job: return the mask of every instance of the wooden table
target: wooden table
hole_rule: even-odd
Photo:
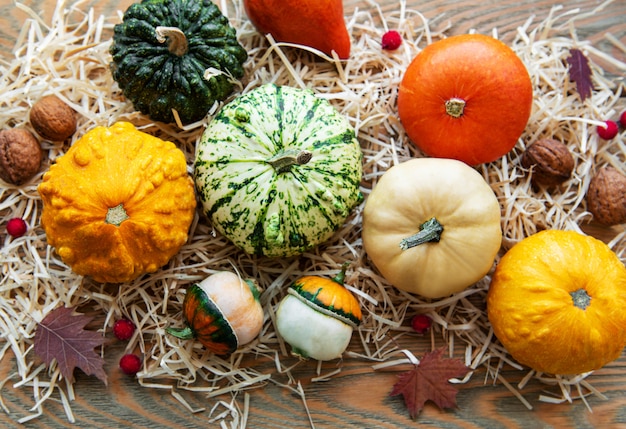
[[[443,428],[499,428],[626,427],[626,355],[621,359],[594,373],[592,384],[609,398],[605,401],[590,397],[593,412],[589,412],[581,400],[570,404],[549,404],[534,400],[545,386],[532,382],[524,389],[524,395],[533,402],[534,410],[529,410],[502,385],[485,385],[479,373],[470,382],[459,386],[458,409],[442,411],[429,403],[416,422],[410,419],[401,398],[388,396],[397,372],[373,371],[371,363],[348,359],[344,361],[341,373],[327,382],[312,382],[316,364],[312,362],[301,364],[294,372],[304,388],[313,424],[319,428],[392,428],[429,426]],[[218,427],[220,423],[209,423],[209,411],[193,414],[185,409],[167,392],[139,387],[133,379],[110,370],[109,386],[76,370],[77,381],[74,389],[80,392],[73,404],[77,427],[122,427],[129,426],[150,428],[187,427]],[[531,14],[542,17],[558,2],[553,0],[457,0],[410,0],[409,4],[429,19],[437,18],[440,25],[452,24],[446,34],[461,34],[473,29],[486,34],[497,28],[501,38],[510,42],[517,26],[522,25]],[[251,390],[247,425],[252,428],[311,428],[301,397],[275,384],[270,383],[263,387]],[[611,33],[626,46],[626,1],[617,0],[577,21],[577,29],[580,39],[585,39],[622,61],[626,61],[626,55],[606,40],[606,32]],[[26,16],[9,0],[0,0],[0,56],[7,58],[12,55],[11,48]],[[45,415],[28,423],[27,427],[69,427],[62,404],[47,400]],[[31,403],[30,393],[4,386],[0,391],[3,401],[9,409],[18,412],[24,403]],[[132,0],[84,1],[84,8],[94,7],[97,12],[111,14],[130,5]],[[23,4],[41,12],[42,19],[49,20],[54,3],[41,0],[24,0]],[[594,0],[569,0],[564,7],[590,12],[600,4]],[[189,394],[185,397],[193,407],[211,409],[216,400],[208,403],[202,395]],[[107,350],[107,368],[115,368],[123,346],[111,345]],[[357,0],[345,0],[346,15],[358,7],[370,7],[368,2]],[[0,427],[17,427],[14,417],[1,413]],[[0,380],[5,378],[13,363],[5,360],[0,365]],[[521,377],[520,372],[508,369],[505,378],[514,384]],[[383,12],[387,13],[397,7],[396,1],[380,1]],[[602,61],[594,58],[610,72],[623,79],[623,73]],[[253,364],[271,371],[274,363],[260,359]],[[333,362],[324,366],[332,369]]]

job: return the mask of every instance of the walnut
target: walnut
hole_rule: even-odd
[[[537,141],[528,147],[523,154],[521,160],[522,166],[526,168],[532,168],[531,182],[535,185],[542,185],[548,187],[553,187],[558,185],[570,178],[575,164],[574,158],[565,144],[557,140],[549,138],[544,138]]]
[[[42,137],[48,140],[55,141],[63,141],[73,135],[77,127],[77,123],[76,112],[59,98],[53,95],[49,95],[42,98],[34,104],[30,111],[30,120],[31,124],[37,133]]]
[[[593,214],[595,220],[600,223],[609,226],[626,223],[626,177],[616,169],[610,166],[600,169],[592,179],[589,186],[586,197],[588,210]]]
[[[41,164],[43,153],[39,142],[29,130],[14,128],[0,131],[0,178],[8,183],[16,185],[20,185],[24,183],[34,176],[39,170]]]

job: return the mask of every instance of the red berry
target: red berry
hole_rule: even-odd
[[[623,111],[620,116],[619,121],[622,127],[626,128],[626,111]]]
[[[13,238],[17,238],[22,236],[26,233],[27,229],[27,224],[23,219],[19,218],[11,218],[7,223],[6,227],[7,233],[13,237]]]
[[[390,30],[385,33],[382,37],[382,49],[387,50],[395,50],[399,48],[402,42],[402,37],[399,32],[394,30]]]
[[[141,358],[135,354],[125,354],[120,360],[119,364],[120,368],[125,374],[130,375],[135,375],[140,370],[141,366]]]
[[[117,339],[125,341],[131,338],[135,330],[135,326],[132,321],[125,318],[116,321],[113,327],[113,332]]]
[[[413,330],[420,334],[426,333],[430,328],[432,324],[432,321],[430,317],[424,314],[418,314],[412,318],[411,323]]]
[[[605,140],[609,140],[615,137],[618,133],[618,126],[616,122],[611,120],[605,121],[606,127],[598,126],[597,128],[597,132],[600,137]]]

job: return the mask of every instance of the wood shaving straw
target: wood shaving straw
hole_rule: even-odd
[[[48,246],[40,222],[41,203],[36,188],[51,162],[67,150],[67,145],[42,141],[47,158],[40,174],[24,186],[0,186],[0,215],[3,224],[16,215],[28,221],[29,232],[18,240],[5,236],[0,253],[3,274],[0,284],[0,360],[15,358],[14,372],[0,383],[0,393],[8,388],[31,388],[33,400],[19,419],[22,423],[43,414],[45,400],[60,398],[69,421],[75,421],[69,404],[74,397],[73,386],[64,382],[57,367],[35,366],[32,345],[35,328],[48,312],[60,306],[74,306],[104,321],[99,329],[108,336],[115,320],[125,315],[139,327],[126,349],[144,354],[144,365],[137,378],[142,386],[169,390],[174,398],[193,413],[206,410],[190,406],[181,390],[207,395],[212,422],[220,420],[222,427],[245,427],[249,403],[248,390],[272,383],[298,392],[306,406],[303,387],[291,372],[299,364],[289,357],[289,349],[274,331],[275,310],[288,284],[303,274],[334,276],[344,261],[352,261],[345,280],[363,305],[364,319],[345,358],[371,361],[375,369],[414,362],[417,358],[397,345],[400,338],[412,333],[405,320],[418,313],[428,313],[435,323],[430,333],[431,346],[447,344],[451,354],[460,354],[472,369],[484,369],[485,382],[502,383],[530,409],[533,405],[521,395],[524,385],[532,379],[558,389],[537,399],[550,402],[571,401],[589,394],[602,397],[585,379],[589,374],[566,378],[528,372],[519,386],[513,386],[501,375],[504,367],[528,371],[515,362],[495,339],[483,308],[490,276],[455,296],[434,302],[394,289],[369,265],[360,240],[361,204],[331,240],[299,258],[271,260],[243,255],[201,218],[194,219],[189,241],[164,269],[126,285],[98,284],[74,274]],[[538,24],[532,16],[518,30],[511,45],[530,71],[536,94],[530,123],[513,151],[501,160],[478,167],[503,206],[504,251],[523,238],[545,228],[580,230],[592,217],[586,210],[584,196],[593,172],[606,164],[624,170],[624,134],[608,143],[599,140],[593,129],[604,118],[615,117],[623,86],[613,83],[593,61],[594,95],[582,103],[569,79],[565,60],[572,46],[607,61],[621,71],[626,67],[577,37],[574,24],[578,11],[555,10]],[[355,127],[364,153],[363,192],[366,196],[382,174],[394,164],[422,155],[408,140],[395,112],[397,89],[408,64],[424,46],[445,36],[446,25],[434,32],[432,22],[400,0],[397,10],[385,16],[374,1],[369,11],[358,10],[346,18],[353,41],[352,58],[345,63],[306,48],[301,49],[258,35],[245,16],[240,0],[224,0],[219,5],[229,17],[250,57],[245,78],[237,92],[245,92],[266,82],[308,88],[332,103]],[[15,5],[29,15],[16,42],[13,58],[0,61],[0,128],[29,128],[28,109],[43,95],[56,94],[80,114],[75,140],[96,125],[109,125],[122,119],[147,132],[175,142],[185,152],[191,169],[195,145],[209,119],[184,127],[154,123],[136,111],[124,98],[108,69],[112,27],[122,16],[95,16],[93,10],[84,11],[83,2],[67,5],[60,1],[50,23],[43,22],[35,12],[20,4]],[[266,318],[259,338],[224,360],[211,355],[197,342],[182,342],[164,333],[167,326],[180,324],[180,310],[186,287],[219,270],[235,270],[259,281]],[[534,190],[518,159],[525,147],[544,135],[565,141],[576,159],[575,175],[556,191]],[[381,50],[380,39],[387,29],[398,29],[404,38],[400,49],[392,52]],[[624,261],[626,233],[620,228],[609,244]],[[341,362],[326,375],[319,364],[315,380],[327,381],[341,371]],[[0,395],[0,405],[8,413],[7,406]],[[213,115],[220,107],[216,104],[209,114]],[[243,395],[244,407],[236,402]]]

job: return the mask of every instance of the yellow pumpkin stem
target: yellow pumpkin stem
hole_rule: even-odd
[[[119,205],[108,209],[105,220],[105,223],[113,225],[119,227],[122,222],[130,218],[124,209],[123,204],[119,204]]]
[[[312,152],[305,150],[297,150],[287,150],[280,153],[271,158],[267,161],[276,171],[278,173],[288,172],[293,165],[303,165],[309,162],[312,157]]]
[[[159,43],[163,43],[168,42],[168,48],[169,52],[179,57],[181,57],[187,53],[188,49],[188,41],[183,31],[176,27],[157,26],[155,30],[156,34],[156,38]]]
[[[445,102],[445,109],[447,114],[455,118],[460,118],[463,114],[466,103],[463,99],[457,98],[451,98]]]
[[[420,231],[417,233],[400,241],[400,249],[405,250],[429,242],[439,242],[444,228],[435,217],[434,217],[420,225]]]

